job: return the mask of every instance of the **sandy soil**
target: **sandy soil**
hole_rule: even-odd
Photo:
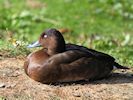
[[[68,83],[52,85],[50,83],[49,85],[43,84],[36,82],[28,77],[24,72],[23,67],[22,68],[24,60],[23,59],[15,58],[2,58],[0,61],[0,100],[26,100],[133,100],[133,69],[131,69],[127,71],[123,70],[117,71],[116,70],[112,76],[106,79],[96,81],[92,82],[80,82],[68,84]]]

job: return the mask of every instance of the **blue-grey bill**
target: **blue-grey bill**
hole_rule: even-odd
[[[40,47],[42,45],[38,42],[40,41],[35,41],[37,42],[33,42],[33,43],[28,45],[27,48],[29,48]]]

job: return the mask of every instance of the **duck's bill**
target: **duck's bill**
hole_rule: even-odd
[[[29,48],[40,47],[41,47],[41,43],[40,45],[39,41],[35,41],[37,42],[33,42],[33,43],[28,45],[27,47]]]

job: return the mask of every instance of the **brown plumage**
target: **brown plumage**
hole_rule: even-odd
[[[25,62],[24,67],[26,74],[33,79],[42,83],[48,83],[63,82],[67,82],[83,80],[93,80],[100,79],[106,77],[110,74],[113,69],[113,65],[114,66],[121,69],[129,69],[126,67],[124,67],[115,62],[115,59],[109,55],[90,49],[86,48],[87,47],[80,46],[73,44],[65,44],[65,41],[63,37],[60,32],[55,29],[51,29],[47,30],[40,35],[39,41],[31,45],[28,46],[30,47],[41,46],[44,48],[30,54],[27,58]]]

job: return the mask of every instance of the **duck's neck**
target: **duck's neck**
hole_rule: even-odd
[[[47,53],[51,56],[56,54],[64,52],[66,47],[65,44],[65,42],[63,41],[61,42],[59,42],[49,45],[47,49]]]

